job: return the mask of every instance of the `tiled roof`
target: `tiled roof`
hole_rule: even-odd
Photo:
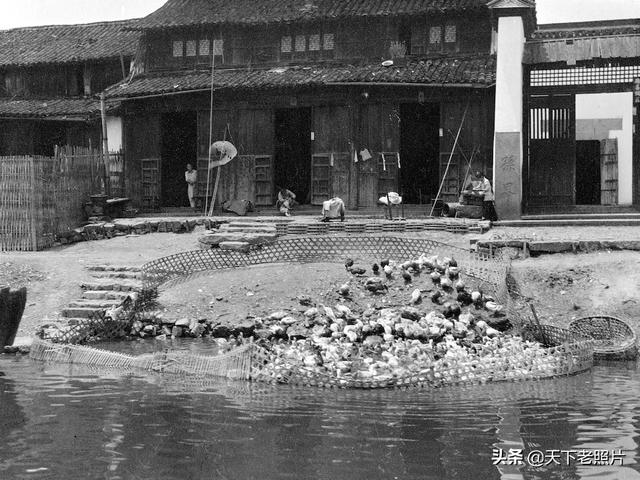
[[[99,115],[100,111],[100,101],[89,98],[40,99],[16,99],[0,98],[0,118],[4,117],[35,118],[54,118],[59,120],[70,119],[87,119]]]
[[[410,61],[406,66],[385,67],[381,65],[355,66],[350,65],[336,66],[300,66],[275,68],[267,70],[227,69],[216,70],[213,79],[214,88],[229,90],[308,87],[326,86],[338,83],[353,84],[367,83],[372,84],[427,84],[437,86],[454,86],[487,87],[495,84],[496,70],[495,56],[490,55],[477,55],[462,57],[450,57],[434,59]],[[177,73],[148,74],[109,88],[106,95],[111,98],[122,98],[164,93],[209,89],[211,85],[211,73],[206,71]]]
[[[124,30],[136,21],[119,21],[74,25],[60,25],[37,27],[30,27],[7,30],[0,30],[0,66],[21,66],[37,64],[83,62],[81,61],[119,57],[122,53],[126,57],[131,57],[135,52],[140,35],[138,31]]]
[[[536,40],[577,38],[594,37],[640,34],[640,19],[632,19],[628,20],[623,20],[584,22],[569,23],[540,25],[534,33],[532,38]]]
[[[334,19],[362,16],[386,16],[409,15],[481,8],[485,7],[489,0],[168,0],[162,7],[139,21],[137,27],[145,29],[229,23],[236,24],[260,24],[276,22],[289,22],[311,20]]]
[[[573,65],[577,62],[599,58],[607,59],[612,58],[631,58],[640,57],[640,20],[616,20],[610,21],[587,22],[541,25],[532,38],[526,45],[524,62],[534,64],[563,62]]]

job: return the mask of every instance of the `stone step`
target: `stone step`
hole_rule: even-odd
[[[141,267],[128,266],[106,265],[94,265],[86,267],[88,271],[102,272],[141,272]]]
[[[610,218],[606,219],[590,219],[586,218],[576,219],[535,220],[505,220],[496,222],[492,225],[496,227],[561,227],[584,226],[610,227],[623,226],[640,226],[640,218]]]
[[[271,224],[266,222],[256,221],[248,219],[241,219],[237,220],[234,220],[228,223],[221,224],[221,228],[225,226],[241,226],[249,228],[252,227],[257,227],[270,226]]]
[[[97,278],[103,278],[126,279],[143,279],[143,273],[139,271],[93,271],[92,275]]]
[[[244,225],[225,224],[220,226],[218,232],[233,232],[256,233],[271,233],[275,234],[277,232],[277,228],[275,226],[267,225],[248,226]]]
[[[277,241],[277,235],[274,233],[254,233],[232,232],[221,232],[217,233],[209,233],[202,236],[198,239],[200,243],[207,245],[216,246],[223,242],[241,242],[248,243],[252,245],[259,245],[273,243]]]
[[[250,250],[251,246],[248,242],[229,241],[227,242],[221,242],[218,247],[222,250],[236,251],[245,253]]]
[[[123,301],[129,296],[130,292],[125,292],[110,290],[87,290],[82,293],[82,299],[91,300],[114,300]]]
[[[76,307],[68,307],[61,310],[61,316],[67,318],[80,318],[85,319],[94,317],[107,310],[103,308]]]
[[[69,303],[68,308],[84,308],[103,309],[107,309],[111,308],[116,307],[122,304],[122,300],[116,300],[101,299],[95,300],[81,299]]]
[[[83,290],[91,290],[95,291],[97,290],[106,291],[104,290],[125,292],[132,291],[142,291],[142,283],[131,280],[101,279],[97,279],[92,281],[85,282],[79,287]]]

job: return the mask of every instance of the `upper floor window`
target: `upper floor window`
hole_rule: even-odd
[[[444,44],[450,43],[456,43],[457,41],[457,30],[456,25],[452,24],[449,24],[445,26]]]
[[[187,57],[195,57],[197,53],[197,44],[196,40],[187,40],[185,46],[186,44],[186,49],[185,47]]]
[[[458,50],[458,33],[456,24],[447,22],[441,24],[437,23],[429,25],[415,23],[411,25],[409,48],[409,53],[416,55],[430,53],[438,53]],[[408,37],[406,31],[401,33]]]
[[[173,40],[171,44],[172,46],[172,56],[176,59],[191,59],[193,62],[199,56],[198,62],[202,62],[211,56],[212,52],[216,56],[223,56],[223,39],[216,39],[212,40],[207,38],[203,38],[199,39]]]
[[[204,56],[208,57],[210,54],[210,43],[209,39],[201,39],[199,43],[199,50],[198,52],[200,56]]]
[[[429,45],[432,46],[437,46],[441,45],[442,41],[442,28],[439,26],[432,26],[429,30]]]
[[[173,57],[183,57],[184,55],[184,46],[183,41],[173,41]]]
[[[281,37],[280,44],[280,56],[282,60],[297,59],[309,59],[332,58],[334,47],[334,33],[314,33],[308,34],[285,35]]]

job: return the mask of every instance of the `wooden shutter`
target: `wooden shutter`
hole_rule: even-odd
[[[311,205],[322,205],[323,202],[331,198],[331,184],[332,180],[331,173],[331,154],[321,154],[314,154],[312,157],[311,190]]]
[[[161,176],[160,178],[160,158],[148,158],[141,160],[142,170],[142,176],[143,198],[142,197],[143,209],[146,211],[151,211],[158,210],[160,206]]]
[[[601,153],[600,157],[601,171],[601,205],[616,205],[618,202],[618,156],[617,139],[606,139],[601,141]]]
[[[255,156],[254,179],[255,177],[255,204],[261,206],[270,206],[274,204],[273,179],[273,157],[269,155],[262,155],[260,156]]]

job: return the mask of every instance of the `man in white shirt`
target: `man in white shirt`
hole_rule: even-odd
[[[197,171],[193,168],[192,164],[187,164],[187,169],[185,172],[185,181],[187,182],[188,186],[187,192],[190,205],[191,208],[195,210],[196,206],[195,197],[195,188],[197,181]]]

